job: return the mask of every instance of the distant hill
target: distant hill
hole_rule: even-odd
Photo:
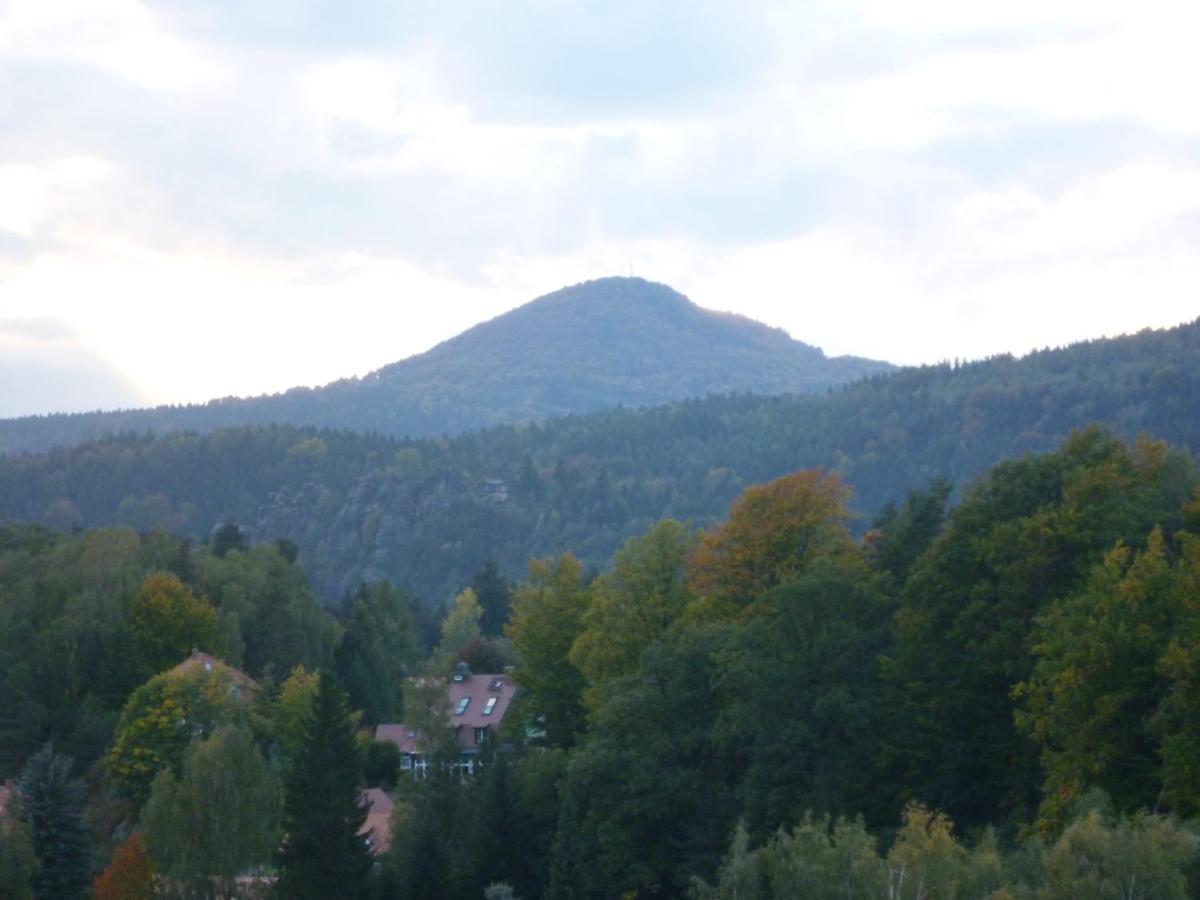
[[[34,417],[0,421],[0,453],[35,452],[123,431],[160,433],[268,423],[340,428],[412,437],[443,435],[619,406],[640,407],[713,394],[746,393],[754,394],[813,393],[892,369],[891,364],[852,357],[827,358],[821,350],[790,338],[787,333],[740,316],[706,311],[666,286],[635,278],[605,278],[562,289],[473,328],[423,354],[387,366],[360,379],[345,379],[317,389],[298,388],[276,395],[143,410]]]
[[[1052,450],[1073,430],[1097,422],[1130,440],[1145,432],[1193,453],[1200,451],[1200,327],[1200,321],[1185,326],[958,366],[908,368],[817,396],[719,396],[639,410],[614,409],[518,427],[499,427],[446,440],[397,440],[381,436],[277,426],[224,429],[206,434],[128,435],[41,455],[0,459],[0,517],[69,527],[120,523],[143,530],[163,526],[203,540],[218,522],[235,520],[256,540],[287,538],[298,544],[305,567],[324,596],[336,599],[363,578],[385,577],[439,602],[464,587],[483,560],[494,558],[508,577],[522,578],[528,558],[571,550],[592,566],[605,566],[621,543],[667,515],[705,527],[717,521],[742,489],[802,467],[824,466],[838,471],[851,487],[861,530],[882,507],[942,476],[960,488],[1003,458]]]

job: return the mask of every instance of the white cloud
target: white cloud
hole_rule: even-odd
[[[514,185],[531,195],[578,175],[575,164],[599,141],[629,141],[641,164],[669,179],[687,155],[688,137],[678,125],[637,119],[582,121],[560,124],[531,124],[492,120],[449,96],[441,55],[435,46],[421,46],[405,53],[382,57],[356,57],[315,64],[298,76],[300,91],[323,150],[319,161],[323,170],[337,176],[370,179],[405,173],[430,173],[464,182],[487,182],[490,187]]]
[[[69,324],[55,317],[49,316],[37,316],[26,318],[0,318],[0,338],[14,339],[41,342],[63,341],[75,337],[76,332]]]
[[[674,284],[705,306],[750,314],[827,349],[913,362],[991,353],[1193,317],[1200,278],[1175,227],[1200,207],[1200,173],[1192,143],[1200,133],[1199,57],[1189,45],[1200,26],[1200,6],[1154,0],[1145,5],[1018,0],[1001,6],[936,0],[749,4],[743,15],[770,17],[759,58],[726,87],[707,81],[694,93],[654,68],[660,96],[652,115],[637,100],[638,71],[620,71],[616,90],[592,92],[564,113],[569,93],[541,57],[522,59],[520,84],[490,96],[463,32],[439,31],[437,14],[375,43],[258,41],[185,30],[187,21],[137,0],[13,0],[0,13],[0,75],[53,74],[24,92],[23,114],[0,124],[0,314],[60,317],[161,401],[275,390],[366,371],[421,349],[538,294],[591,277],[630,272]],[[624,26],[619,5],[605,13],[606,38],[577,73],[601,71]],[[531,44],[500,32],[468,38],[501,42],[491,66]],[[513,100],[536,92],[539,74],[554,96],[526,111]],[[1090,147],[1078,136],[1101,124],[1114,146]],[[243,24],[259,20],[236,5],[212,16]]]
[[[72,323],[98,354],[117,363],[156,402],[202,401],[217,396],[280,391],[299,384],[314,385],[365,372],[425,349],[526,299],[505,291],[461,284],[426,272],[408,262],[344,254],[301,262],[244,257],[227,248],[194,249],[184,253],[159,251],[107,234],[87,235],[85,251],[74,247],[47,254],[9,274],[5,285],[5,313],[13,319],[35,316],[39,311],[54,308],[57,318]],[[446,311],[448,315],[429,316],[431,310]]]
[[[984,259],[1069,258],[1078,253],[1108,253],[1134,242],[1159,227],[1169,226],[1173,218],[1189,212],[1200,212],[1200,167],[1190,170],[1140,162],[1082,180],[1060,197],[1047,199],[1019,187],[1000,192],[969,195],[960,202],[953,226],[961,236],[959,252],[966,258]]]
[[[859,25],[891,31],[925,34],[954,34],[966,32],[1002,32],[1015,29],[1027,30],[1055,26],[1088,27],[1109,26],[1130,17],[1130,5],[1120,0],[1007,0],[1003,4],[965,3],[954,0],[913,0],[900,4],[884,0],[828,0],[827,7],[855,18]],[[1138,9],[1140,15],[1152,3]]]
[[[53,214],[69,208],[79,190],[108,179],[112,172],[112,166],[103,160],[87,157],[73,157],[42,165],[24,164],[0,165],[0,232],[6,231],[25,237],[31,236],[40,224]]]
[[[136,0],[8,0],[0,14],[0,52],[10,60],[20,59],[89,65],[110,72],[144,87],[157,90],[193,88],[210,84],[220,78],[223,67],[212,55],[166,31],[146,6]]]
[[[777,83],[791,86],[782,99],[817,146],[836,151],[877,148],[910,151],[945,137],[969,133],[979,127],[968,113],[978,110],[1004,110],[1066,123],[1121,117],[1143,120],[1152,127],[1187,135],[1200,135],[1200,108],[1194,103],[1192,86],[1200,81],[1200,56],[1194,52],[1194,36],[1200,28],[1200,5],[1158,0],[1135,6],[1120,2],[1060,2],[1033,0],[1000,4],[965,3],[943,0],[896,3],[889,0],[864,0],[850,4],[834,4],[816,25],[811,12],[780,12]],[[809,59],[826,43],[853,52],[850,36],[864,29],[883,30],[901,50],[894,60],[880,59],[871,78],[822,80]]]

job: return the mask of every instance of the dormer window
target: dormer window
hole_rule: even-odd
[[[463,697],[458,704],[455,712],[455,716],[462,716],[468,708],[471,697]]]
[[[498,699],[497,697],[489,697],[482,712],[482,715],[487,716],[491,715]]]

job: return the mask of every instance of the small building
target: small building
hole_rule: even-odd
[[[484,478],[476,481],[476,490],[481,497],[495,503],[504,503],[508,500],[509,494],[507,485],[504,480],[492,478]]]
[[[459,663],[447,685],[448,723],[454,729],[455,739],[461,753],[460,767],[473,774],[481,748],[489,741],[494,739],[517,691],[517,687],[509,673],[473,674],[464,663]],[[419,778],[427,769],[426,748],[422,736],[414,729],[400,723],[379,725],[376,730],[376,740],[393,742],[400,750],[402,771],[413,771]]]
[[[359,833],[364,839],[373,854],[379,856],[385,854],[391,846],[391,817],[395,804],[385,791],[379,788],[370,788],[363,792],[363,799],[368,808],[367,819]]]
[[[415,770],[422,775],[427,767],[421,743],[417,731],[402,723],[397,724],[381,724],[376,727],[375,740],[380,741],[389,741],[396,745],[400,751],[401,769],[405,771],[411,771]]]

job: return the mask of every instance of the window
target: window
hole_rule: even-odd
[[[476,745],[480,745],[484,743],[487,733],[487,726],[482,727],[476,727],[474,730],[474,736]]]
[[[401,770],[412,770],[413,764],[412,757],[406,754],[401,757]]]
[[[490,717],[497,702],[498,698],[494,697],[489,697],[481,714]]]
[[[455,716],[462,716],[465,712],[470,702],[471,697],[463,697],[459,702],[455,712]]]

